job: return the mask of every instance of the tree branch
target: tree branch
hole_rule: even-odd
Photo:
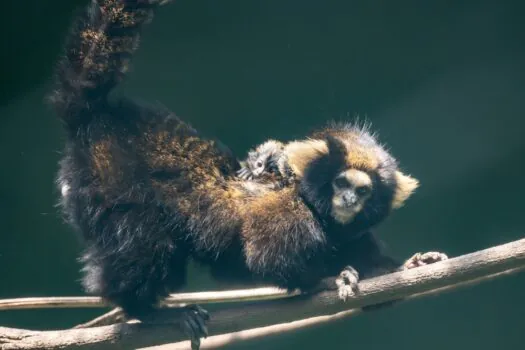
[[[260,288],[246,289],[223,291],[218,291],[171,294],[161,303],[166,306],[174,306],[186,304],[193,304],[197,303],[201,304],[212,303],[237,302],[278,299],[295,296],[300,294],[299,290],[289,293],[284,289],[273,287],[262,287]],[[30,309],[53,308],[97,308],[111,306],[100,297],[30,297],[26,298],[0,299],[0,310]]]
[[[348,310],[413,296],[441,292],[461,285],[474,283],[506,273],[511,273],[525,268],[525,238],[517,241],[433,264],[366,280],[359,283],[360,293],[350,298],[344,303],[339,300],[335,291],[328,291],[312,295],[301,295],[286,299],[241,303],[231,306],[226,305],[221,309],[211,312],[212,318],[209,323],[210,335],[235,332],[244,329],[264,326],[311,317],[315,318],[282,325],[278,325],[210,338],[203,341],[203,348],[215,347],[234,341],[231,339],[246,339],[294,329],[347,316],[353,313]],[[182,341],[187,338],[178,328],[167,324],[122,323],[114,325],[91,328],[41,332],[0,327],[0,349],[38,349],[81,348],[100,349],[108,347],[128,349]],[[189,342],[170,345],[170,349],[189,348]],[[158,311],[166,317],[173,316],[173,310],[163,309]],[[320,315],[336,314],[330,317]]]
[[[235,332],[208,337],[202,344],[200,350],[213,349],[217,349],[237,343],[253,340],[259,338],[263,338],[309,327],[318,326],[328,322],[331,322],[360,314],[362,310],[358,308],[339,312],[335,314],[331,315],[318,316],[291,322],[278,324]],[[525,268],[517,268],[467,281],[441,288],[434,289],[426,292],[415,294],[404,299],[405,301],[414,299],[419,297],[437,294],[457,289],[457,288],[469,286],[501,276],[518,272],[525,269]],[[187,341],[143,348],[138,350],[189,350],[189,346]]]

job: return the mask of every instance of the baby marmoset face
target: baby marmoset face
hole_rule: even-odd
[[[283,154],[284,144],[278,141],[272,140],[268,140],[255,148],[255,149],[248,151],[248,157],[242,163],[241,161],[242,166],[240,170],[238,170],[237,175],[240,179],[249,180],[257,179],[266,174],[280,174],[279,164]]]

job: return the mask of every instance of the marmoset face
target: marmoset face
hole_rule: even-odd
[[[262,154],[255,154],[250,156],[252,157],[249,157],[248,166],[253,176],[256,177],[260,176],[268,167],[268,162],[272,154],[268,153],[264,153]]]
[[[332,205],[331,214],[334,219],[342,224],[345,224],[351,221],[358,213],[362,211],[368,198],[370,198],[373,188],[373,183],[369,175],[365,172],[355,169],[347,169],[336,176],[332,183],[332,187],[334,192],[332,199]]]

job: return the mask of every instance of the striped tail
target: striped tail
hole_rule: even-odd
[[[154,9],[170,0],[92,0],[91,4],[83,12],[75,22],[66,42],[64,55],[59,61],[56,73],[54,91],[49,95],[49,100],[68,131],[75,134],[79,128],[88,124],[97,112],[104,108],[109,93],[123,78],[129,66],[132,55],[138,46],[141,27],[152,18]]]

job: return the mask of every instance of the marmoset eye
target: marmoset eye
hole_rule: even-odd
[[[342,176],[338,177],[334,180],[334,185],[339,188],[347,188],[351,187],[351,184],[346,177]]]

